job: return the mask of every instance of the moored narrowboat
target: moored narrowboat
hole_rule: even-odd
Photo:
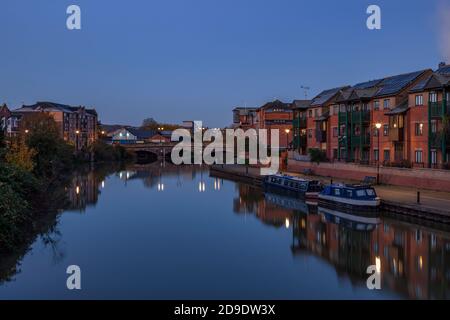
[[[377,195],[375,189],[372,187],[364,185],[353,185],[333,184],[325,187],[318,197],[318,202],[319,206],[362,215],[372,215],[378,213],[381,200]]]
[[[271,187],[288,191],[300,197],[305,198],[317,198],[323,187],[319,181],[303,179],[298,177],[287,175],[278,174],[274,175],[268,176],[264,178],[264,186],[267,188]]]

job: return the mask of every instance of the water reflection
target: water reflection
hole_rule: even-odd
[[[304,269],[295,262],[313,257],[334,271],[341,283],[350,282],[351,290],[343,288],[323,288],[324,292],[346,290],[347,297],[353,297],[352,288],[365,288],[367,266],[374,264],[381,273],[383,292],[393,292],[407,298],[432,299],[448,299],[450,284],[450,233],[447,226],[407,220],[396,216],[384,216],[378,219],[357,217],[324,208],[318,208],[316,203],[306,203],[290,195],[264,191],[255,186],[227,181],[209,175],[207,167],[152,164],[121,167],[84,168],[76,173],[50,194],[42,209],[45,214],[38,220],[28,243],[20,250],[12,254],[0,256],[0,284],[19,279],[21,271],[41,263],[45,258],[41,251],[33,248],[33,255],[27,255],[31,246],[46,248],[54,265],[63,268],[74,252],[91,263],[90,268],[104,270],[101,266],[103,259],[116,259],[119,251],[127,262],[127,266],[118,266],[116,278],[126,277],[132,284],[125,292],[137,292],[135,298],[147,297],[139,286],[147,287],[142,281],[142,273],[148,274],[153,287],[166,288],[169,282],[171,291],[189,292],[189,295],[161,296],[162,288],[152,298],[178,298],[207,297],[203,295],[195,296],[195,289],[201,293],[212,292],[207,283],[224,281],[221,288],[231,294],[226,298],[233,298],[243,290],[249,290],[246,298],[257,297],[272,298],[271,293],[281,289],[284,298],[308,298],[306,279],[311,279],[314,286],[324,275],[317,270],[318,265],[314,262],[314,268]],[[82,238],[93,237],[97,255],[111,250],[111,256],[106,255],[98,260],[84,252],[86,243],[78,243],[78,228],[86,231]],[[292,280],[292,284],[276,280],[273,276],[275,270],[281,270]],[[258,247],[264,239],[269,239],[273,256]],[[27,281],[17,281],[17,293],[29,292]],[[61,213],[67,213],[82,220],[60,222]],[[202,279],[206,276],[210,277],[194,287],[186,279]],[[255,274],[253,292],[244,282]],[[114,211],[124,201],[131,212]],[[95,282],[95,287],[104,288],[109,294],[108,284]],[[243,219],[251,222],[249,229],[241,228]],[[159,252],[159,259],[155,261],[151,252]],[[178,267],[171,273],[172,267],[185,263],[184,269]],[[239,267],[239,272],[229,273],[229,269]],[[127,254],[140,247],[139,254]],[[254,263],[259,259],[266,262],[257,264],[257,272]],[[71,244],[67,244],[67,234],[71,234]],[[53,270],[43,277],[52,278]],[[340,298],[340,294],[332,293],[332,297]],[[118,249],[110,250],[113,242]],[[104,212],[103,216],[90,213]],[[216,258],[210,260],[208,252]],[[171,228],[160,227],[171,224]],[[302,280],[301,285],[294,281]]]
[[[332,264],[340,277],[349,277],[354,284],[364,284],[367,278],[366,270],[369,265],[376,265],[376,270],[382,274],[382,287],[386,287],[407,297],[418,299],[450,299],[450,234],[447,226],[439,225],[425,227],[422,220],[417,223],[402,221],[403,217],[394,217],[372,218],[360,217],[307,204],[297,199],[280,194],[268,192],[264,194],[261,190],[247,185],[237,185],[238,195],[234,200],[234,212],[239,213],[254,214],[267,225],[292,227],[293,236],[291,249],[294,256],[300,256],[304,254],[313,254]]]

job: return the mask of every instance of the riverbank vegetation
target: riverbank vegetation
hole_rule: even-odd
[[[33,225],[34,221],[43,209],[53,191],[63,184],[75,167],[80,165],[85,161],[95,159],[100,162],[121,161],[128,158],[127,152],[120,147],[109,146],[102,142],[97,142],[88,150],[76,153],[74,146],[67,143],[61,138],[58,127],[52,117],[43,113],[33,118],[29,123],[24,124],[26,131],[20,133],[17,137],[6,139],[2,130],[0,130],[0,252],[9,252],[25,241]]]

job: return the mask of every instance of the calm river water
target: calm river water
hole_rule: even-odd
[[[450,298],[450,232],[442,226],[402,221],[397,217],[382,218],[378,220],[357,222],[350,217],[305,204],[280,194],[266,193],[252,186],[210,177],[207,168],[164,166],[157,163],[148,166],[124,168],[116,171],[105,169],[80,173],[61,191],[65,198],[64,204],[55,215],[42,221],[41,232],[22,252],[0,258],[0,299],[335,299],[359,299]],[[81,269],[81,291],[69,291],[66,286],[66,270],[69,265],[78,265]],[[382,290],[368,290],[366,284],[368,265],[378,265],[381,271]]]

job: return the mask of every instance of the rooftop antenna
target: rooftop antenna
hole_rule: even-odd
[[[307,100],[308,94],[309,89],[310,91],[310,87],[301,85],[301,89],[302,89],[304,90],[305,100]]]

